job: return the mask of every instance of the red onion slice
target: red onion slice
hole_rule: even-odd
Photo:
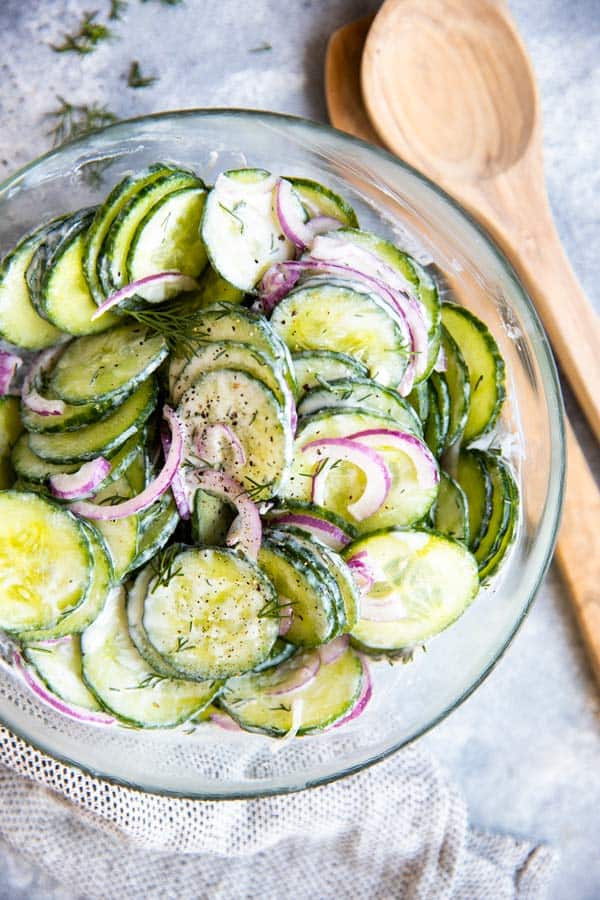
[[[317,215],[310,219],[306,224],[307,229],[309,229],[313,240],[316,237],[321,234],[337,230],[344,227],[344,223],[338,219],[330,216],[322,215]]]
[[[374,598],[366,596],[362,598],[360,618],[362,620],[378,622],[399,622],[407,616],[407,611],[405,605],[395,596],[388,598],[382,597]]]
[[[161,303],[180,293],[197,289],[199,285],[196,279],[175,270],[170,270],[146,276],[124,286],[108,297],[94,312],[91,317],[92,322],[97,319],[109,310],[125,300],[137,295],[149,303]]]
[[[347,565],[350,570],[357,585],[361,593],[368,593],[371,589],[376,580],[374,573],[366,560],[355,558],[347,561]]]
[[[200,458],[211,464],[217,464],[221,462],[221,455],[219,449],[220,442],[224,441],[231,447],[236,462],[240,467],[246,464],[246,455],[245,450],[239,438],[233,429],[226,423],[217,422],[204,427],[196,439],[196,449]]]
[[[301,528],[313,535],[331,548],[337,551],[351,542],[351,537],[340,528],[327,520],[307,513],[285,513],[281,514],[276,514],[272,517],[280,524],[287,524]]]
[[[7,351],[0,350],[0,397],[9,393],[11,382],[17,370],[22,364],[23,360],[18,356]]]
[[[357,700],[354,706],[349,713],[332,726],[337,728],[357,718],[362,714],[372,698],[373,688],[369,665],[367,660],[363,654],[358,654],[360,655],[363,671],[363,684]]]
[[[71,474],[62,474],[52,475],[49,480],[50,487],[53,495],[60,499],[71,500],[93,494],[111,470],[111,463],[103,457],[99,457],[82,465],[78,471]]]
[[[113,506],[96,504],[85,501],[76,502],[70,505],[71,511],[79,515],[92,520],[111,520],[118,519],[142,512],[154,503],[171,487],[173,480],[179,469],[183,456],[183,426],[176,413],[166,405],[163,409],[163,415],[171,428],[171,444],[163,468],[157,477],[138,495],[122,503]]]
[[[348,506],[348,510],[355,519],[361,521],[374,514],[383,504],[389,492],[392,481],[390,471],[381,455],[369,447],[348,438],[325,438],[308,443],[302,448],[302,452],[312,452],[324,462],[313,476],[312,485],[312,499],[315,504],[323,506],[325,485],[331,466],[338,461],[350,462],[362,470],[366,478],[366,486],[360,498]]]
[[[30,410],[42,416],[62,415],[67,407],[61,399],[46,399],[39,394],[36,388],[39,379],[52,365],[64,348],[60,346],[41,352],[31,365],[24,379],[21,392],[22,402]]]
[[[179,469],[175,475],[171,484],[171,489],[178,513],[181,519],[185,521],[189,520],[191,516],[191,508],[185,484],[184,477]],[[170,436],[165,430],[161,429],[161,441],[164,457],[168,456],[171,443]]]
[[[257,505],[250,499],[242,485],[226,473],[211,468],[189,474],[196,486],[205,489],[230,502],[236,507],[238,513],[225,540],[228,546],[237,546],[241,549],[253,560],[257,560],[262,538],[262,525]]]
[[[52,693],[31,671],[24,661],[19,651],[15,649],[13,657],[16,668],[27,685],[35,695],[49,706],[64,715],[82,722],[90,724],[101,724],[106,725],[113,724],[115,720],[109,716],[69,705]]]
[[[279,178],[275,191],[275,204],[278,219],[283,233],[297,248],[304,250],[310,243],[314,236],[304,221],[302,215],[302,206],[289,181]]]
[[[370,448],[382,448],[382,446],[389,446],[404,452],[411,460],[416,469],[419,486],[423,488],[433,488],[439,483],[439,470],[437,462],[433,454],[427,445],[414,435],[405,432],[389,429],[369,429],[364,431],[357,432],[349,436],[350,439]]]
[[[334,639],[328,643],[318,647],[318,651],[322,665],[327,665],[337,660],[347,649],[349,645],[349,635],[345,634]]]
[[[277,682],[265,693],[276,696],[291,693],[304,687],[314,680],[319,670],[321,663],[321,659],[318,651],[309,651],[296,654],[288,660],[280,664],[276,670]]]
[[[288,598],[280,595],[279,597],[280,605],[279,637],[284,637],[288,632],[292,624],[293,616],[293,607]]]
[[[210,717],[210,721],[224,730],[241,732],[242,730],[240,726],[229,716],[223,713],[211,713]]]

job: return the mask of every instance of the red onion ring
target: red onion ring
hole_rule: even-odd
[[[181,519],[185,521],[189,520],[191,516],[191,508],[183,476],[179,469],[175,475],[171,484],[171,489],[178,513]],[[170,436],[165,430],[161,429],[161,442],[165,459],[168,455],[171,443]]]
[[[97,319],[109,310],[123,301],[137,295],[149,303],[161,303],[178,293],[194,290],[199,286],[197,280],[176,270],[170,270],[145,276],[124,286],[108,297],[94,312],[91,317],[92,322]],[[159,288],[171,287],[175,289],[174,293],[170,291],[169,296],[152,296]]]
[[[362,521],[375,513],[383,505],[391,487],[392,480],[389,469],[381,455],[369,447],[348,438],[325,438],[310,442],[302,448],[302,452],[313,451],[326,461],[312,477],[312,501],[318,505],[324,506],[323,497],[326,481],[331,465],[338,460],[349,462],[355,465],[366,474],[366,486],[360,498],[348,506],[348,510],[358,521]]]
[[[231,717],[223,713],[211,713],[210,717],[210,721],[224,730],[241,732],[242,729]]]
[[[24,379],[21,392],[22,401],[24,406],[41,416],[47,416],[62,415],[67,407],[61,399],[46,399],[39,394],[36,387],[39,379],[52,365],[64,348],[60,346],[44,351],[38,355],[31,365]]]
[[[348,436],[352,440],[372,448],[380,448],[386,445],[400,450],[410,457],[416,470],[419,486],[423,488],[434,487],[439,483],[439,470],[437,462],[433,454],[427,445],[417,437],[409,433],[391,429],[367,429]]]
[[[79,470],[71,474],[62,473],[50,476],[49,482],[52,494],[60,499],[72,500],[93,494],[104,480],[112,468],[111,463],[105,458],[100,456],[82,465]]]
[[[375,576],[367,561],[356,557],[346,562],[350,570],[357,585],[361,593],[368,593],[371,589],[376,580]]]
[[[288,632],[292,624],[293,616],[293,607],[289,601],[288,598],[280,596],[279,600],[284,602],[282,605],[280,601],[280,609],[279,634],[280,637],[284,637]]]
[[[308,651],[296,654],[288,660],[280,664],[277,668],[278,681],[272,688],[264,693],[276,696],[291,693],[304,687],[315,679],[320,667],[321,661],[319,653],[315,651]]]
[[[0,350],[0,397],[9,393],[11,382],[17,370],[22,364],[23,360],[18,356],[7,351]]]
[[[93,520],[109,520],[118,519],[142,512],[154,503],[171,487],[173,480],[179,469],[183,456],[183,426],[176,413],[167,406],[163,406],[163,415],[171,428],[171,444],[163,468],[157,477],[138,495],[122,503],[112,506],[92,503],[85,501],[76,502],[70,505],[71,511],[78,515]]]
[[[245,450],[239,438],[233,429],[225,423],[217,422],[217,423],[206,425],[200,434],[196,439],[196,449],[201,459],[204,459],[211,464],[220,462],[220,459],[214,457],[210,443],[211,439],[222,436],[232,448],[236,463],[240,466],[246,465],[246,455]]]
[[[337,660],[347,649],[349,645],[349,635],[345,634],[334,639],[328,643],[318,647],[318,651],[322,665],[327,665]]]
[[[248,496],[242,485],[226,473],[211,469],[206,469],[189,474],[196,486],[205,489],[230,502],[236,507],[238,513],[226,537],[227,546],[237,545],[253,560],[257,560],[262,538],[262,525],[257,506]]]
[[[332,726],[335,728],[339,727],[359,717],[364,711],[371,699],[373,691],[372,682],[368,661],[363,654],[359,654],[361,660],[363,671],[363,684],[356,702],[354,706],[349,713]]]
[[[340,528],[327,520],[308,513],[285,513],[279,514],[275,513],[270,516],[279,524],[286,524],[299,527],[309,532],[328,546],[337,551],[351,542],[351,537]]]

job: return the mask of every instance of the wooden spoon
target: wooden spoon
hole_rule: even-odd
[[[600,492],[568,420],[566,424],[568,469],[562,524],[557,545],[557,558],[573,604],[595,674],[600,682]],[[336,127],[364,139],[372,128],[359,89],[359,73],[363,46],[368,30],[368,20],[364,19],[344,27],[333,34],[328,45],[326,64],[326,86],[328,110],[331,122]],[[453,194],[452,184],[440,172],[439,164],[435,174],[422,163],[419,167],[425,174],[434,178]],[[506,248],[518,269],[521,256],[511,245]],[[476,218],[480,218],[476,202],[471,197],[470,210]],[[532,284],[530,290],[537,304],[540,300],[536,284]],[[458,200],[463,200],[460,191],[453,191]]]
[[[516,27],[503,3],[479,0],[386,0],[372,25],[365,43],[361,72],[363,98],[370,119],[386,147],[437,182],[475,214],[517,266],[526,288],[531,293],[559,360],[592,427],[600,441],[600,325],[571,268],[554,224],[544,184],[540,104],[534,75]]]

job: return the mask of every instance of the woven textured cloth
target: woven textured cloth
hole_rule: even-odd
[[[292,795],[247,801],[191,801],[147,795],[101,781],[51,759],[0,727],[0,837],[38,866],[72,897],[105,900],[169,900],[244,900],[259,896],[264,900],[319,898],[323,900],[408,898],[412,900],[511,900],[537,900],[545,897],[557,857],[547,846],[469,830],[465,802],[432,759],[417,747],[408,748],[385,762],[336,783]]]

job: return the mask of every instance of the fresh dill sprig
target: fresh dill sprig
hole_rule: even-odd
[[[256,503],[268,499],[271,495],[272,489],[275,484],[276,479],[273,479],[267,482],[260,483],[248,476],[246,476],[246,480],[250,483],[251,487],[249,489],[245,489],[244,494]],[[266,496],[264,496],[264,492],[266,492]]]
[[[134,690],[143,689],[148,687],[153,688],[164,681],[169,679],[168,677],[157,673],[151,672],[141,680],[139,684],[135,685],[129,689]]]
[[[184,1],[182,0],[158,0],[162,5],[167,6],[174,6],[179,5]],[[151,2],[151,0],[141,0],[142,3]]]
[[[164,306],[160,308],[128,309],[128,313],[140,323],[161,334],[167,343],[170,352],[190,358],[196,352],[198,345],[207,335],[201,329],[203,314],[203,310],[188,310],[181,304],[176,303],[168,307]]]
[[[258,618],[287,618],[288,614],[284,611],[291,607],[297,606],[297,601],[286,599],[285,603],[280,603],[279,597],[267,602],[258,613]]]
[[[158,76],[143,76],[141,70],[140,64],[137,60],[133,60],[130,65],[127,77],[127,84],[130,88],[137,89],[147,87],[153,84],[158,80]]]
[[[244,235],[245,226],[243,220],[236,214],[234,210],[227,208],[223,203],[219,202],[218,204],[221,209],[235,220],[236,220],[240,230],[240,234]]]
[[[249,52],[252,53],[266,52],[272,50],[272,45],[268,42],[265,41],[260,44],[252,48],[250,48]]]
[[[108,16],[109,20],[114,21],[120,20],[127,9],[127,0],[110,0],[110,8]]]
[[[109,27],[96,21],[98,10],[91,12],[85,12],[77,30],[71,34],[64,32],[62,44],[50,44],[51,49],[58,53],[67,52],[75,52],[81,55],[90,54],[100,42],[108,40],[113,36]]]
[[[173,652],[176,653],[183,651],[187,649],[191,649],[194,645],[189,639],[184,637],[180,635],[178,636],[175,648]]]
[[[98,130],[117,121],[118,117],[104,106],[96,104],[74,104],[67,101],[58,94],[57,99],[61,105],[55,110],[46,114],[47,118],[53,119],[55,124],[47,133],[52,139],[53,145],[57,146],[67,141]]]
[[[150,592],[153,593],[159,587],[166,587],[173,578],[183,575],[181,566],[174,568],[175,563],[175,559],[179,552],[179,547],[176,545],[172,545],[159,551],[152,561],[151,566],[155,576]]]

